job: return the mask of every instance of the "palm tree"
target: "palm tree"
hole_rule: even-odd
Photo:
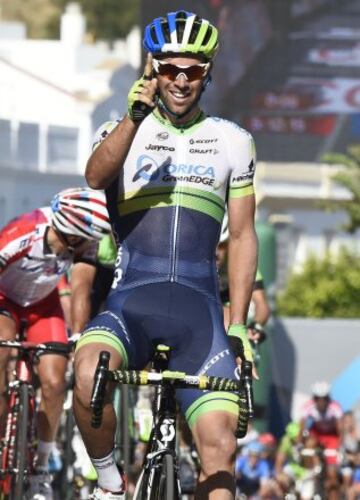
[[[344,210],[348,216],[348,222],[342,226],[346,232],[353,233],[360,228],[360,146],[356,145],[347,149],[348,154],[332,153],[325,154],[322,158],[323,161],[330,164],[343,165],[344,169],[336,173],[333,178],[336,183],[348,190],[351,196],[350,199],[325,202],[325,208],[332,211]]]

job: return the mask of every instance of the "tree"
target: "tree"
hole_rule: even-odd
[[[53,0],[1,0],[1,19],[11,21],[21,21],[26,25],[27,29],[28,38],[52,38],[53,34],[49,27],[51,23],[55,23],[59,20],[61,13],[60,9],[55,5]]]
[[[349,200],[332,201],[328,202],[324,205],[326,209],[333,211],[343,210],[347,213],[349,220],[342,228],[349,233],[354,233],[360,226],[360,146],[352,146],[348,148],[348,155],[336,153],[330,153],[323,156],[322,160],[330,164],[340,164],[344,166],[344,170],[341,171],[334,175],[333,180],[348,190],[351,196]]]
[[[360,275],[359,254],[343,248],[337,255],[328,254],[323,258],[312,256],[306,261],[301,271],[292,275],[289,280],[286,289],[277,296],[277,311],[279,315],[286,316],[325,318],[331,317],[346,318],[360,318]]]
[[[98,39],[112,41],[126,36],[134,25],[139,24],[140,14],[140,0],[76,0],[81,6],[87,21],[87,29],[94,39]],[[53,3],[58,6],[59,10],[63,12],[66,5],[75,0],[53,0]]]
[[[67,4],[76,1],[80,4],[86,18],[87,26],[87,30],[94,40],[99,39],[111,41],[125,37],[134,25],[139,24],[140,12],[140,0],[1,0],[1,18],[5,20],[16,20],[24,22],[27,27],[29,38],[59,38],[60,19],[61,15],[64,11]]]

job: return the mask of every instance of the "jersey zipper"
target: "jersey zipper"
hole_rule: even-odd
[[[178,184],[176,184],[175,201],[175,212],[174,225],[172,239],[172,251],[171,253],[172,257],[171,268],[170,281],[174,282],[176,278],[177,251],[177,242],[179,227],[180,197],[181,199],[181,189]],[[182,134],[177,136],[177,147],[176,149],[178,153],[176,159],[178,165],[185,163],[186,156],[185,143],[182,130]]]

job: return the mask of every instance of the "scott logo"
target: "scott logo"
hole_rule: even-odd
[[[210,139],[190,139],[189,142],[191,145],[196,144],[212,144],[217,142],[218,140],[218,138],[212,138]]]
[[[165,445],[166,445],[174,439],[175,435],[174,420],[172,419],[164,419],[160,427],[161,438],[161,442],[165,443]]]

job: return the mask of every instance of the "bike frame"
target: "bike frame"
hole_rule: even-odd
[[[16,474],[22,473],[26,476],[32,473],[32,468],[35,451],[35,408],[36,404],[35,397],[35,392],[32,381],[33,380],[31,362],[32,364],[32,357],[30,353],[25,350],[18,352],[14,372],[14,378],[8,385],[9,398],[8,405],[8,413],[6,421],[5,434],[2,450],[1,458],[0,481],[0,491],[7,495],[11,493],[12,479]],[[27,384],[29,397],[28,402],[28,424],[27,435],[28,441],[26,463],[27,468],[23,471],[18,471],[16,467],[16,433],[18,425],[18,421],[20,400],[20,388],[22,384]]]
[[[170,348],[164,345],[160,345],[156,348],[152,371],[120,370],[109,370],[110,352],[101,350],[95,372],[93,389],[90,404],[92,411],[91,426],[96,429],[101,428],[107,381],[121,384],[140,385],[155,385],[157,389],[153,409],[153,426],[143,467],[134,492],[134,499],[139,500],[160,498],[156,495],[160,492],[162,498],[176,500],[181,497],[176,458],[176,408],[175,389],[180,388],[196,387],[201,390],[236,392],[238,396],[239,411],[237,428],[235,435],[239,437],[244,437],[247,431],[249,419],[253,418],[252,367],[252,362],[243,360],[240,380],[203,375],[187,375],[186,373],[166,370],[169,360]],[[157,487],[157,475],[159,479],[159,491]],[[155,496],[153,496],[153,486],[155,486]]]
[[[36,406],[35,389],[33,383],[33,367],[38,361],[41,354],[51,353],[68,355],[73,344],[62,345],[40,344],[24,341],[0,341],[0,347],[9,349],[14,348],[18,350],[16,358],[15,368],[13,372],[13,380],[8,384],[9,400],[9,409],[6,422],[5,435],[2,445],[0,467],[0,494],[9,495],[9,500],[21,500],[27,477],[32,473],[35,453],[35,434]],[[18,446],[17,437],[22,447],[26,449],[26,453],[18,453]],[[24,328],[18,336],[23,337]],[[22,418],[25,423],[21,422]]]
[[[177,413],[176,409],[175,388],[171,385],[168,384],[155,386],[155,395],[152,412],[153,414],[153,425],[142,468],[145,474],[148,473],[149,477],[147,487],[150,496],[156,469],[162,464],[158,460],[164,455],[169,454],[173,456],[174,460],[174,469],[175,477],[179,498],[181,498],[180,480],[178,474],[178,469],[176,449],[176,437],[177,433],[176,429]],[[169,358],[170,352],[162,351],[156,351],[153,365],[155,372],[162,372],[168,368]]]

